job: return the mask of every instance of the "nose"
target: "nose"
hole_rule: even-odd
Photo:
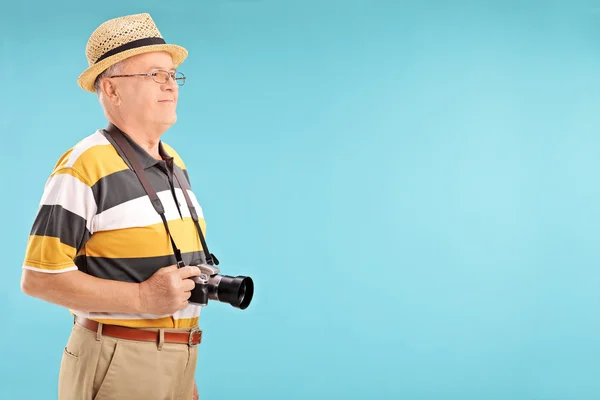
[[[177,83],[177,81],[175,79],[174,74],[170,74],[167,81],[164,85],[161,86],[165,87],[165,89],[174,91],[178,90],[179,86]]]

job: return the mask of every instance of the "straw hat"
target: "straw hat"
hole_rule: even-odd
[[[91,34],[86,47],[86,55],[89,66],[79,77],[78,83],[81,88],[90,92],[95,92],[94,83],[97,76],[112,65],[129,57],[144,53],[156,51],[167,51],[172,55],[174,66],[178,66],[184,61],[188,54],[187,50],[180,46],[166,43],[149,14],[144,13],[120,17],[106,21],[102,24]]]

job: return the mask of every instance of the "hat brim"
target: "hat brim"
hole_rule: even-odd
[[[174,66],[176,68],[187,58],[188,52],[186,49],[180,46],[172,44],[157,44],[155,45],[150,45],[127,50],[106,58],[85,70],[78,78],[78,85],[83,89],[89,92],[95,92],[94,84],[98,75],[111,66],[127,58],[137,55],[152,52],[165,51],[171,54]]]

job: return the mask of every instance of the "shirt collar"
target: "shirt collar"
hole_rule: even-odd
[[[123,135],[130,144],[141,166],[145,169],[152,167],[160,163],[162,161],[157,159],[152,156],[143,148],[128,135],[128,134],[111,123],[109,123],[108,129],[117,129],[124,134]],[[173,157],[169,155],[164,148],[162,141],[159,141],[159,153],[163,160],[169,164],[173,162]],[[114,145],[113,140],[110,135],[105,134],[105,137]],[[115,146],[120,155],[123,157],[118,147],[119,146]]]

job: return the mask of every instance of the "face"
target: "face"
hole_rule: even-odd
[[[178,85],[171,77],[166,84],[162,84],[155,82],[152,76],[136,76],[134,77],[123,77],[111,78],[113,93],[112,99],[122,117],[140,126],[153,126],[160,125],[167,128],[176,122],[177,118],[176,111],[178,96]],[[168,52],[152,52],[135,56],[125,60],[123,68],[117,75],[121,75],[145,73],[150,73],[160,70],[175,72],[172,59]]]

